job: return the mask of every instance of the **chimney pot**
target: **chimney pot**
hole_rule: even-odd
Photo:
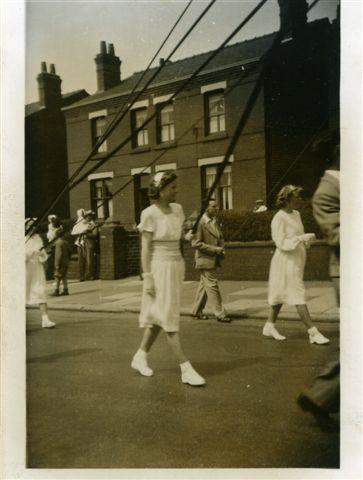
[[[107,54],[107,50],[106,43],[105,41],[101,41],[100,44],[100,53],[103,54]]]
[[[114,46],[111,42],[108,46],[108,54],[112,56],[115,56],[115,53]]]
[[[47,66],[45,61],[42,61],[41,64],[41,72],[43,73],[47,73]]]
[[[165,63],[165,59],[164,58],[160,58],[159,61],[159,66],[163,66]]]
[[[50,72],[51,74],[56,75],[55,65],[53,64],[54,63],[50,64]]]

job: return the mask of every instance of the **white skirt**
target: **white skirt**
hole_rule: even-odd
[[[268,303],[271,305],[283,304],[296,305],[301,305],[306,304],[306,295],[303,280],[306,257],[306,251],[304,245],[299,245],[294,251],[283,251],[277,248],[271,261],[269,276],[268,291]]]
[[[38,305],[46,302],[46,282],[44,268],[42,263],[37,260],[35,262],[26,262],[26,305]]]
[[[185,264],[180,252],[179,242],[158,242],[164,245],[154,245],[151,265],[151,271],[154,277],[155,291],[155,295],[154,299],[143,290],[141,310],[139,318],[140,327],[146,327],[154,325],[158,325],[167,332],[175,332],[179,331],[182,286],[185,274]]]

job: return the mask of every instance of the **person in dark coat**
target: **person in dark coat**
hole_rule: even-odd
[[[64,230],[61,225],[55,232],[54,249],[54,276],[56,283],[55,289],[51,296],[69,295],[67,277],[68,268],[71,254],[71,248],[69,243],[64,234]],[[63,290],[60,294],[60,285],[61,281],[63,286]]]
[[[322,178],[313,198],[313,210],[314,216],[322,231],[330,247],[329,273],[335,288],[338,306],[340,302],[340,289],[339,285],[340,277],[340,154],[339,131],[333,131],[324,136],[315,146],[315,150],[319,155],[328,160],[329,165]],[[315,379],[311,387],[300,394],[298,401],[301,408],[314,414],[318,419],[329,418],[329,414],[338,412],[340,407],[340,360],[336,359],[326,364],[324,369]]]

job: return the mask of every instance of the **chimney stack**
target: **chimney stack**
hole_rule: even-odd
[[[39,95],[39,100],[42,107],[51,108],[59,108],[61,105],[62,96],[61,91],[61,85],[62,79],[56,74],[55,65],[50,63],[50,73],[47,72],[47,64],[43,61],[41,64],[41,73],[37,76]]]
[[[112,43],[108,45],[108,52],[107,49],[106,42],[101,40],[100,47],[100,52],[95,58],[96,67],[97,75],[97,90],[101,92],[105,91],[121,83],[121,76],[120,67],[122,62],[115,54],[114,46]]]

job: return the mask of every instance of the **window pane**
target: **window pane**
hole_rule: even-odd
[[[219,131],[218,128],[218,117],[211,117],[210,120],[209,125],[209,129],[210,133],[215,133]]]
[[[216,115],[225,113],[224,112],[224,99],[223,94],[218,94],[214,95],[209,96],[209,111],[211,115]]]
[[[170,126],[170,139],[172,142],[175,138],[175,135],[174,124],[173,124],[171,125]]]
[[[225,116],[223,115],[222,114],[219,118],[219,131],[225,131]]]
[[[161,140],[162,142],[166,142],[169,141],[169,127],[167,126],[162,126],[161,129]]]
[[[144,131],[142,130],[138,132],[137,137],[137,145],[139,146],[143,146],[145,144],[144,141]]]
[[[138,128],[145,122],[147,113],[146,109],[141,109],[143,110],[136,110],[135,113],[135,122],[136,128]]]

